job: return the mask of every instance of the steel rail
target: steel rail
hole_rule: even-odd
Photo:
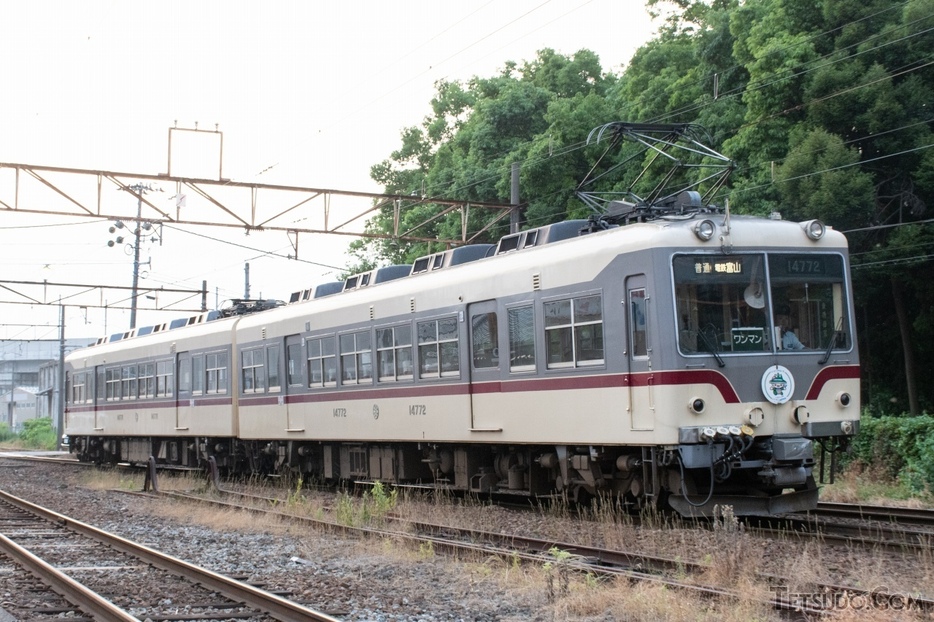
[[[235,601],[264,612],[273,617],[284,622],[340,622],[337,619],[265,591],[128,540],[4,492],[0,490],[0,499],[23,510],[103,543],[115,549],[141,559],[145,562],[168,572],[188,578]]]
[[[934,509],[924,508],[906,508],[902,507],[826,502],[820,502],[816,510],[809,514],[820,517],[826,516],[862,519],[863,520],[876,520],[884,522],[895,522],[905,524],[913,524],[927,526],[934,526]]]
[[[29,572],[45,583],[55,592],[84,613],[91,615],[94,619],[106,622],[140,622],[139,619],[129,614],[98,594],[58,570],[0,533],[0,550]]]

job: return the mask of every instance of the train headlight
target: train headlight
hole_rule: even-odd
[[[793,422],[799,425],[803,425],[810,419],[810,414],[806,406],[798,406],[793,410],[792,414],[792,418]]]
[[[809,239],[816,241],[821,239],[824,235],[826,231],[826,226],[819,220],[816,219],[807,221],[801,223],[801,225]]]
[[[849,393],[845,392],[840,392],[836,397],[836,401],[840,407],[845,408],[849,406],[851,402],[851,397]]]
[[[752,407],[746,414],[746,419],[749,424],[754,427],[758,427],[764,420],[764,412],[762,408],[758,407]]]
[[[690,410],[696,414],[702,414],[704,411],[706,406],[704,400],[696,397],[691,399],[688,406]]]
[[[711,219],[704,219],[696,224],[694,227],[694,234],[702,241],[709,241],[714,235],[716,231],[716,225]]]

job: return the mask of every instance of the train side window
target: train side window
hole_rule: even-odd
[[[508,309],[507,313],[509,341],[510,372],[534,371],[535,367],[535,353],[534,338],[535,332],[533,307],[529,305]]]
[[[110,401],[120,400],[121,380],[121,368],[110,368],[106,370],[106,399]]]
[[[499,364],[498,329],[497,314],[491,311],[471,316],[471,350],[474,369],[496,368]]]
[[[206,354],[206,393],[213,394],[219,394],[226,393],[227,389],[227,352],[217,352]]]
[[[279,391],[281,387],[279,368],[280,368],[279,353],[280,349],[278,345],[272,345],[267,347],[266,351],[267,365],[267,371],[268,389],[271,391]]]
[[[289,386],[302,386],[302,352],[300,343],[291,343],[287,345],[288,371],[288,382]]]
[[[204,358],[200,355],[194,355],[191,360],[192,362],[192,394],[202,394],[204,391]]]
[[[137,366],[135,365],[122,367],[122,389],[121,391],[122,399],[136,399],[138,394],[137,383]]]
[[[170,360],[156,362],[156,393],[158,397],[167,397],[173,395],[174,377],[174,363]]]
[[[377,356],[378,378],[381,382],[388,381],[408,380],[413,379],[412,329],[410,324],[392,327],[377,329]]]
[[[547,364],[547,368],[560,368],[603,364],[604,358],[602,312],[602,300],[599,294],[544,303]]]
[[[103,368],[98,368],[97,373],[97,380],[95,388],[97,400],[100,401],[104,401],[106,398],[106,374]]]
[[[86,402],[86,383],[87,375],[83,373],[78,374],[74,374],[72,382],[73,398],[73,403],[82,404]]]
[[[150,398],[155,396],[155,366],[153,363],[141,364],[139,370],[139,395],[141,398],[146,397]]]
[[[334,337],[324,337],[322,338],[312,338],[307,340],[309,379],[309,387],[321,387],[336,386],[337,374],[337,363]]]
[[[265,389],[265,368],[263,358],[263,348],[254,348],[256,349],[244,350],[241,354],[241,361],[242,367],[241,371],[242,383],[241,389],[243,393],[262,393]]]
[[[342,376],[342,384],[363,384],[372,382],[372,350],[369,330],[340,335],[340,345]]]
[[[647,346],[648,342],[646,314],[646,292],[644,288],[629,290],[630,310],[630,323],[631,355],[634,357],[645,357],[649,354]]]
[[[457,324],[456,317],[418,322],[417,331],[420,378],[443,377],[453,377],[459,375],[459,350]]]

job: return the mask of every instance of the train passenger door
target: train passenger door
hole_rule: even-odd
[[[471,431],[501,431],[503,426],[501,421],[502,409],[496,407],[501,377],[500,370],[499,323],[496,311],[497,305],[494,300],[468,305],[469,352],[468,377],[470,384]]]
[[[193,403],[192,398],[192,364],[190,352],[184,352],[177,355],[177,385],[175,423],[175,431],[188,431],[191,419]]]
[[[286,378],[284,396],[286,416],[286,432],[304,432],[304,418],[301,411],[303,404],[290,397],[301,392],[308,385],[306,368],[306,358],[303,354],[301,335],[294,335],[286,337]]]
[[[626,278],[626,298],[627,336],[629,343],[628,353],[629,379],[629,405],[632,430],[653,430],[655,417],[655,377],[652,366],[652,347],[653,343],[651,299],[647,292],[645,275],[636,275]]]

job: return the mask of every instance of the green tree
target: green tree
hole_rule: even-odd
[[[488,78],[476,77],[467,83],[441,82],[431,103],[432,112],[419,127],[406,128],[402,133],[402,147],[371,169],[371,176],[385,187],[387,193],[411,195],[419,199],[401,207],[398,214],[398,231],[404,232],[442,212],[443,207],[429,203],[432,196],[472,201],[507,203],[510,199],[510,175],[513,161],[530,162],[521,177],[521,198],[530,205],[529,214],[539,224],[568,218],[568,209],[580,209],[579,203],[570,208],[573,185],[559,187],[565,196],[555,197],[556,181],[578,181],[586,170],[586,161],[580,157],[564,160],[562,156],[577,149],[589,129],[603,122],[608,111],[604,93],[616,76],[604,74],[597,56],[587,49],[567,57],[545,48],[530,62],[507,62],[499,75]],[[358,262],[351,270],[366,269],[381,262],[402,263],[442,249],[438,243],[383,239],[355,241],[350,247]],[[458,239],[462,231],[461,212],[448,214],[417,230],[418,237]],[[385,205],[367,224],[367,232],[386,235],[396,231],[396,205]],[[490,215],[474,209],[467,217],[468,232],[482,231]],[[507,232],[508,222],[489,228],[473,242],[492,241]],[[583,134],[570,136],[567,120]]]
[[[437,84],[430,114],[420,126],[403,130],[400,148],[372,169],[372,176],[390,192],[414,197],[410,203],[382,206],[368,224],[370,232],[387,236],[430,220],[419,232],[427,241],[414,243],[383,239],[355,244],[360,266],[404,262],[441,248],[434,238],[459,239],[462,215],[429,203],[433,195],[475,201],[508,202],[511,164],[520,162],[524,228],[588,214],[574,192],[606,145],[585,144],[590,130],[610,122],[699,124],[710,131],[706,144],[731,158],[736,166],[726,193],[735,212],[765,215],[776,210],[791,219],[819,218],[849,234],[862,354],[871,404],[905,404],[913,414],[934,407],[934,384],[916,382],[934,372],[934,279],[929,279],[934,247],[927,208],[934,193],[934,136],[931,130],[934,75],[930,68],[934,37],[934,0],[823,0],[648,0],[648,10],[669,15],[656,37],[639,49],[619,76],[602,72],[598,57],[586,49],[569,56],[545,49],[528,62],[506,62],[498,75]],[[647,157],[614,178],[600,181],[595,191],[630,189]],[[482,231],[489,217],[472,209],[466,225],[470,232]],[[657,184],[663,171],[648,171],[634,191]],[[502,221],[474,241],[493,241],[506,231]],[[635,145],[623,145],[619,158],[637,153]]]

